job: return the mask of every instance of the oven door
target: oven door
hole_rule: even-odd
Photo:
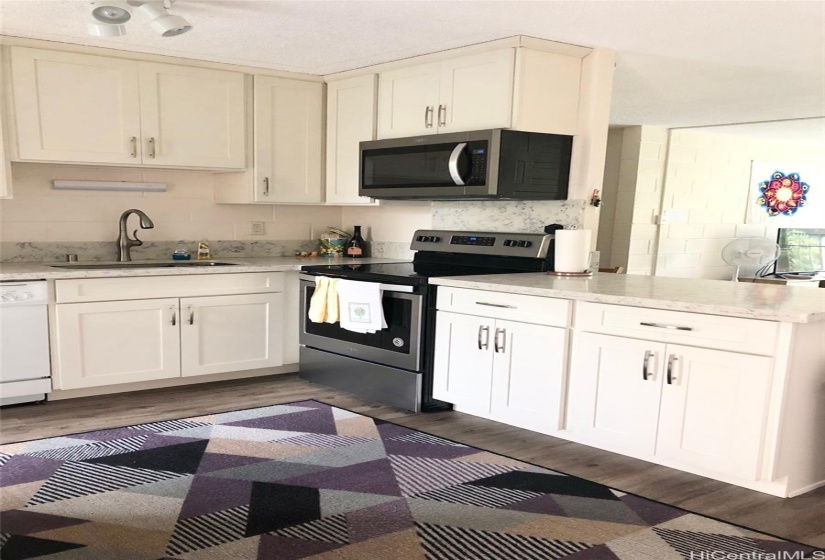
[[[387,328],[373,333],[359,333],[340,328],[339,323],[316,323],[309,320],[308,313],[311,298],[315,289],[315,276],[300,274],[300,288],[301,328],[299,338],[300,343],[306,346],[358,359],[418,372],[423,368],[422,345],[422,329],[423,295],[415,292],[414,286],[407,286],[383,284],[382,301]]]

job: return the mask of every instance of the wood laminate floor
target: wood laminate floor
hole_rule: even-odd
[[[0,439],[3,443],[62,435],[78,432],[310,399],[316,399],[360,413],[394,422],[587,479],[713,517],[818,547],[825,547],[825,487],[795,498],[783,499],[526,430],[452,411],[426,414],[409,413],[301,380],[296,375],[276,376],[75,399],[7,408],[0,411]]]

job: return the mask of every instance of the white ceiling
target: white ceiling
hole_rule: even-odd
[[[649,1],[604,0],[490,1],[363,0],[295,1],[269,0],[178,0],[171,11],[188,19],[195,27],[190,33],[166,39],[149,30],[138,13],[128,25],[128,36],[96,39],[86,34],[90,0],[0,0],[0,30],[2,34],[224,62],[321,75],[515,35],[526,35],[581,45],[611,47],[618,52],[611,117],[612,125],[642,124],[675,127],[820,117],[825,116],[825,2],[819,0]]]

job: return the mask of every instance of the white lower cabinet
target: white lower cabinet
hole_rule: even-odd
[[[666,372],[663,384],[656,449],[656,456],[663,460],[681,463],[754,480],[758,477],[771,379],[772,358],[722,351],[674,345],[667,345],[667,352],[671,367],[670,378]]]
[[[489,346],[492,321],[477,317],[439,311],[437,314],[436,329],[433,394],[435,398],[451,403],[466,413],[484,415],[489,414],[492,387],[493,361],[494,355]]]
[[[283,365],[284,345],[284,294],[279,291],[283,284],[281,272],[221,275],[73,280],[57,280],[57,302],[55,306],[53,358],[55,389],[64,390],[265,368]],[[264,292],[223,295],[184,296],[215,293],[219,289],[229,292],[247,290]],[[95,297],[105,301],[76,301],[87,297]],[[164,293],[174,297],[152,297],[152,293]],[[151,299],[125,299],[142,295]]]
[[[575,334],[572,349],[569,385],[568,430],[581,442],[643,458],[651,458],[674,465],[680,464],[751,480],[758,479],[772,364],[772,358],[584,332]]]
[[[56,362],[55,389],[72,389],[177,377],[181,375],[178,298],[167,298],[132,301],[113,301],[56,305]]]
[[[567,330],[562,328],[499,320],[495,321],[494,344],[495,355],[491,405],[491,415],[499,421],[544,433],[555,432],[559,428],[567,339]]]
[[[437,317],[434,384],[434,397],[454,404],[457,410],[545,433],[551,433],[559,428],[564,362],[566,343],[566,329],[439,311]]]
[[[191,298],[181,299],[181,367],[183,376],[190,376],[279,366],[283,364],[282,323],[280,319],[283,315],[283,294],[275,293]]]
[[[655,446],[661,388],[661,367],[666,345],[589,333],[576,333],[572,346],[570,374],[567,429],[597,446],[632,454],[652,454]]]

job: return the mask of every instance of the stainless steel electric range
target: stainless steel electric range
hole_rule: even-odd
[[[300,378],[330,386],[393,406],[418,412],[450,409],[451,405],[432,398],[436,297],[436,286],[428,284],[432,277],[533,272],[552,270],[554,235],[546,234],[427,230],[417,230],[410,247],[416,251],[412,262],[369,264],[304,266],[300,275],[302,319],[300,337]],[[310,321],[307,314],[317,278],[322,276],[382,284],[382,302],[387,328],[366,334],[342,329],[338,323],[318,323]]]

